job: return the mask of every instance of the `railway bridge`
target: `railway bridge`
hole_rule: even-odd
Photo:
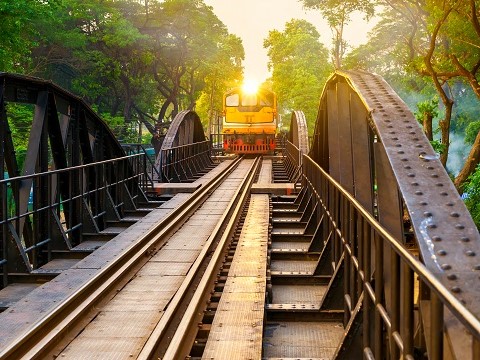
[[[174,120],[156,159],[149,158],[141,146],[121,146],[107,127],[82,100],[47,81],[0,73],[0,266],[2,270],[0,297],[0,359],[159,359],[480,359],[480,236],[452,182],[407,106],[381,77],[360,71],[336,72],[328,81],[321,99],[313,139],[309,144],[305,118],[301,111],[294,111],[284,151],[272,157],[211,157],[211,146],[194,111],[181,112]],[[11,133],[9,107],[16,103],[29,104],[33,117],[24,164],[19,164]]]

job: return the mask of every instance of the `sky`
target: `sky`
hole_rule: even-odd
[[[327,23],[318,11],[304,10],[299,0],[203,0],[207,5],[212,6],[215,14],[227,27],[229,31],[242,39],[245,51],[244,70],[245,78],[260,83],[270,76],[267,66],[268,62],[267,51],[263,47],[263,42],[269,31],[275,29],[283,32],[286,23],[294,18],[307,20],[315,26],[321,35],[320,40],[326,47],[330,49],[332,34]],[[356,46],[367,41],[367,35],[374,24],[364,22],[361,14],[355,14],[345,31],[345,38],[350,45]]]

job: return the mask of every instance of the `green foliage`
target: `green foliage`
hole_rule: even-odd
[[[293,20],[285,24],[285,30],[281,32],[276,30],[270,31],[269,36],[264,41],[264,47],[268,50],[269,62],[268,67],[272,72],[273,91],[277,93],[280,111],[284,119],[289,119],[292,110],[301,110],[305,113],[310,133],[313,133],[318,107],[318,100],[326,80],[333,69],[328,60],[328,52],[319,39],[319,34],[313,25],[303,20]]]
[[[9,127],[12,134],[12,139],[16,153],[16,159],[19,170],[22,169],[25,158],[33,119],[34,111],[33,105],[29,105],[13,103],[9,103],[6,108],[7,110],[7,117],[9,121]]]
[[[371,17],[374,12],[374,2],[367,0],[301,0],[305,8],[316,9],[322,13],[323,18],[327,20],[332,31],[333,37],[333,47],[331,51],[333,61],[335,68],[343,68],[343,59],[347,46],[348,45],[343,36],[344,28],[350,21],[351,14],[356,11],[364,13],[367,18]]]
[[[434,140],[430,141],[430,143],[432,146],[434,150],[437,154],[441,154],[445,152],[446,151],[446,147],[445,144],[441,143],[441,141],[437,140]]]
[[[80,96],[88,103],[95,106],[112,124],[117,129],[122,129],[118,135],[124,140],[137,135],[139,121],[147,122],[148,131],[154,132],[155,119],[162,119],[184,109],[193,108],[199,99],[206,99],[205,116],[221,106],[221,95],[231,83],[241,78],[244,53],[241,41],[237,36],[229,34],[225,26],[202,0],[168,0],[164,1],[112,0],[16,0],[0,2],[0,32],[7,35],[0,38],[0,71],[26,73],[49,79]]]
[[[417,110],[414,114],[416,118],[419,123],[423,124],[424,116],[427,115],[431,116],[432,119],[437,117],[438,115],[438,111],[439,101],[438,97],[434,97],[433,99],[422,101],[417,104]]]
[[[468,124],[465,131],[465,142],[466,144],[473,145],[474,142],[477,136],[480,131],[480,120],[476,121],[473,121]]]
[[[468,178],[464,185],[463,189],[466,196],[465,199],[465,203],[478,229],[480,229],[480,166],[478,166],[475,171]]]

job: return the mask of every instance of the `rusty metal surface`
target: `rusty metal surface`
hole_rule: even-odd
[[[471,283],[470,275],[478,271],[480,262],[480,236],[464,204],[449,177],[412,114],[406,105],[381,77],[358,71],[353,72],[340,73],[359,94],[370,113],[373,128],[384,147],[412,222],[421,253],[421,257],[429,270],[436,274],[445,286],[449,289],[475,313],[480,315],[480,305],[478,301],[479,280],[477,275],[476,285],[467,287],[463,284]]]
[[[289,132],[288,135],[288,140],[292,143],[304,154],[308,154],[309,150],[308,132],[307,121],[305,114],[301,111],[293,111],[292,113]]]
[[[317,305],[319,309],[322,298],[325,293],[327,286],[319,285],[275,285],[273,288],[272,304],[300,304]]]
[[[256,182],[260,184],[268,184],[272,183],[272,160],[270,159],[264,159],[262,162],[262,166],[259,173],[258,178]]]
[[[282,273],[296,273],[309,274],[313,274],[317,264],[317,261],[311,260],[271,260],[271,271],[279,271]]]
[[[268,196],[264,195],[252,195],[248,211],[229,272],[224,291],[221,297],[212,325],[202,359],[221,359],[225,358],[242,359],[259,359],[262,355],[262,339],[265,299],[267,247],[269,219]]]
[[[7,308],[27,295],[42,284],[30,283],[14,283],[0,290],[0,308]]]
[[[140,351],[145,338],[153,328],[155,324],[162,316],[162,312],[153,309],[149,311],[104,311],[99,314],[79,336],[59,356],[72,359],[85,359],[94,357],[100,359],[109,359],[132,358]]]
[[[278,322],[266,324],[263,352],[263,357],[267,359],[276,358],[313,359],[330,359],[332,358],[344,332],[342,323],[332,322],[317,323],[311,322]]]

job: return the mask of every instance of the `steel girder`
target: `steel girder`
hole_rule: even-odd
[[[309,154],[309,147],[308,130],[306,118],[302,111],[293,111],[292,113],[289,132],[288,135],[288,140],[293,144],[304,154]]]
[[[120,217],[123,209],[133,206],[133,198],[137,190],[137,180],[128,161],[104,164],[100,166],[89,165],[102,161],[124,157],[125,153],[108,126],[80,99],[50,82],[35,78],[4,73],[0,73],[0,186],[1,192],[0,225],[1,247],[0,260],[4,277],[3,286],[7,283],[8,273],[30,272],[50,260],[50,250],[72,248],[81,241],[83,232],[97,232],[105,227],[105,220]],[[14,103],[29,104],[33,108],[31,128],[23,168],[19,168],[11,130],[12,123],[9,117],[9,106]]]
[[[316,124],[311,157],[345,189],[357,199],[363,207],[381,223],[399,243],[405,246],[414,238],[419,250],[419,257],[426,267],[443,285],[453,295],[475,316],[480,317],[480,285],[479,276],[480,236],[464,204],[440,161],[413,115],[406,105],[385,81],[379,76],[360,71],[338,72],[328,80],[323,93]],[[398,289],[403,279],[398,256],[394,254],[390,246],[384,244],[382,262],[386,265],[382,282],[387,310],[393,329],[400,329],[400,300],[392,289]],[[446,312],[445,323],[438,319],[436,325],[449,329],[452,348],[462,353],[460,344],[467,340],[455,330],[455,322]],[[443,318],[443,306],[433,292],[420,289],[420,301],[429,301],[435,319]]]
[[[202,124],[198,115],[193,111],[186,110],[181,112],[175,117],[168,130],[159,153],[157,156],[155,166],[161,175],[160,181],[175,182],[189,181],[200,173],[212,164],[210,153],[210,143],[206,139]]]

